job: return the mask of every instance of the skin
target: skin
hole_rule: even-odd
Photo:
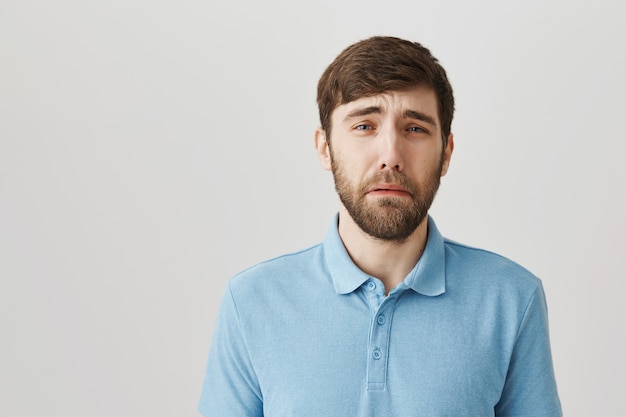
[[[382,198],[397,207],[409,206],[412,193],[396,181],[401,175],[421,191],[425,189],[440,177],[447,173],[454,146],[453,135],[449,134],[446,148],[443,143],[436,96],[429,87],[416,87],[406,91],[392,91],[369,97],[364,97],[336,107],[331,115],[332,137],[329,144],[325,131],[319,127],[315,133],[315,144],[322,168],[336,173],[339,169],[355,194],[362,198],[368,209],[380,211],[384,219],[385,211],[395,209],[383,203]],[[367,274],[378,278],[384,283],[387,294],[402,281],[418,261],[425,247],[427,236],[427,222],[425,218],[408,236],[398,239],[377,238],[365,232],[353,219],[344,205],[340,201],[339,214],[339,234],[354,263]]]

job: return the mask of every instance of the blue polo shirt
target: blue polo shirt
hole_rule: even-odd
[[[205,417],[362,417],[464,416],[557,417],[562,415],[556,388],[549,343],[546,304],[540,280],[520,266],[496,254],[462,245],[443,238],[432,219],[428,219],[427,245],[419,261],[403,282],[386,296],[382,282],[360,270],[351,260],[338,234],[336,217],[324,242],[305,250],[266,261],[244,271],[230,280],[222,299],[209,356],[199,410]]]

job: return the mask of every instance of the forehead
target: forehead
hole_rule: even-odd
[[[332,117],[336,123],[343,121],[346,116],[362,108],[378,108],[381,115],[395,115],[399,116],[405,114],[407,110],[413,111],[425,114],[438,121],[438,105],[436,96],[434,92],[431,88],[424,86],[420,86],[409,89],[397,91],[390,91],[370,96],[362,97],[353,101],[337,106],[333,112]]]

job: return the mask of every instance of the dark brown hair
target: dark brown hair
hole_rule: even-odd
[[[418,86],[431,87],[437,97],[439,118],[441,126],[444,146],[450,133],[454,110],[454,102],[453,91],[444,69],[428,49],[418,43],[397,38],[376,36],[358,42],[344,49],[324,72],[318,83],[317,97],[321,126],[326,132],[327,140],[330,139],[332,111],[339,105],[348,103],[357,99],[390,91],[399,91]]]

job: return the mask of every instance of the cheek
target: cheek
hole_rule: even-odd
[[[363,152],[361,152],[357,149],[354,150],[350,149],[345,149],[340,152],[336,151],[333,151],[332,156],[332,160],[335,167],[339,167],[348,177],[354,177],[358,175],[363,171],[366,164]]]
[[[441,173],[440,169],[441,167],[441,159],[440,155],[433,155],[432,158],[421,157],[417,160],[418,162],[411,168],[410,172],[404,172],[409,176],[417,183],[422,186],[431,181],[435,177],[440,177]]]

